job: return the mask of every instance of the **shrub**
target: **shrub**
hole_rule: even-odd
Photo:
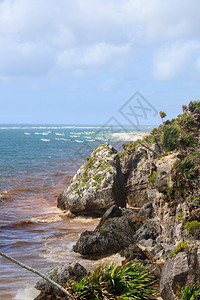
[[[179,294],[180,299],[183,300],[196,300],[200,299],[200,284],[198,283],[192,286],[185,286],[181,291]]]
[[[193,133],[187,133],[183,132],[181,135],[179,142],[180,144],[183,148],[190,147],[194,147],[197,143],[197,141]]]
[[[152,187],[155,186],[156,177],[157,175],[157,171],[153,171],[152,175],[150,175],[149,174],[148,179]]]
[[[107,231],[104,229],[100,229],[99,231],[101,235],[105,235]]]
[[[182,105],[182,107],[183,113],[188,111],[187,105]]]
[[[200,101],[191,101],[189,104],[189,109],[191,112],[195,112],[197,109],[200,113]]]
[[[190,233],[194,235],[199,235],[200,233],[200,222],[196,220],[192,221],[187,221],[185,225],[185,229]]]
[[[182,217],[185,215],[182,213],[181,212],[178,216],[177,222],[178,221],[180,223],[182,219]]]
[[[174,189],[168,186],[167,185],[166,194],[166,199],[169,201],[174,201],[175,200],[176,192]]]
[[[132,261],[122,266],[118,266],[114,264],[103,266],[98,267],[92,274],[86,276],[79,282],[72,280],[68,282],[68,288],[75,298],[76,299],[94,300],[96,299],[100,300],[107,299],[119,299],[123,300],[134,299],[152,299],[152,296],[156,294],[156,291],[152,287],[156,282],[152,278],[147,272],[146,268]]]
[[[176,127],[172,125],[167,125],[164,127],[163,140],[163,149],[167,152],[175,150],[177,147],[178,138],[180,133],[179,129]]]
[[[190,251],[189,243],[187,243],[185,244],[182,240],[181,243],[180,241],[174,250],[173,254],[172,252],[170,256],[171,258],[176,256],[177,254],[181,252]]]

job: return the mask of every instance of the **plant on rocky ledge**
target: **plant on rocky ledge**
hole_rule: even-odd
[[[177,220],[179,224],[181,222],[182,218],[184,215],[184,213],[179,213],[178,216]]]
[[[187,221],[184,227],[189,233],[195,236],[199,236],[200,234],[200,222],[196,220],[192,220],[194,221]]]
[[[105,235],[107,231],[106,230],[101,228],[99,231],[101,235]]]
[[[67,286],[68,290],[72,293],[75,299],[95,300],[96,299],[100,300],[107,299],[122,299],[120,300],[137,299],[154,299],[152,295],[156,295],[156,291],[153,287],[156,283],[153,279],[147,272],[147,269],[133,261],[132,261],[122,266],[118,266],[114,264],[103,266],[98,267],[94,272],[90,275],[85,276],[79,283],[74,280],[69,281]]]
[[[180,131],[176,126],[172,125],[168,124],[170,125],[165,125],[163,134],[163,138],[162,143],[164,151],[167,152],[175,150],[177,147],[178,140],[180,133]]]
[[[196,300],[200,299],[200,284],[198,283],[195,284],[191,286],[186,286],[180,291],[178,296],[181,297],[178,299],[185,300]]]
[[[195,208],[200,208],[200,195],[194,194],[193,195],[189,195],[187,198],[187,201],[191,203],[194,209]],[[198,193],[200,191],[199,189]]]
[[[189,244],[191,243],[184,243],[182,240],[181,243],[180,241],[174,250],[174,251],[175,252],[171,253],[170,258],[171,258],[175,257],[178,253],[187,251],[191,251],[190,250]]]
[[[54,277],[57,273],[57,270],[59,269],[54,269],[53,271],[53,275]]]
[[[150,150],[154,153],[156,157],[160,157],[162,155],[166,155],[170,152],[176,150],[181,150],[194,147],[198,144],[199,140],[200,120],[200,101],[191,101],[188,107],[184,105],[182,106],[184,107],[183,114],[180,114],[176,119],[168,120],[158,127],[153,129],[149,136],[145,137],[142,141],[138,140],[134,142],[130,142],[123,145],[123,152],[119,153],[120,158],[123,159],[126,154],[136,152],[137,148],[141,146],[145,147]],[[151,149],[152,144],[156,144],[156,150]],[[162,112],[160,113],[164,113],[162,116],[166,113]]]
[[[148,176],[148,179],[152,187],[156,186],[155,185],[157,173],[157,171],[153,171],[151,175]]]

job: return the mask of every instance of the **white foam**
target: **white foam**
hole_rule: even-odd
[[[114,133],[106,132],[104,134],[103,132],[103,137],[105,140],[118,141],[135,141],[139,139],[140,139],[144,138],[140,135],[135,134],[131,133],[124,133],[126,132],[122,133],[120,132],[116,133],[118,132]]]
[[[57,215],[49,217],[46,219],[34,218],[34,217],[27,220],[27,222],[38,223],[51,223],[59,221],[60,221],[63,219],[59,216],[61,215]]]
[[[26,287],[28,288],[19,289],[17,292],[16,297],[15,295],[14,300],[34,300],[40,293],[41,292],[36,289],[32,287]]]

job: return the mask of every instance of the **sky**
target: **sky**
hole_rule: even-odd
[[[200,62],[200,0],[72,0],[0,0],[0,123],[53,124],[108,124],[111,119],[122,124],[132,125],[159,124],[160,120],[158,112],[162,110],[166,112],[168,120],[175,117],[182,112],[181,106],[188,103],[192,100],[199,100]],[[142,113],[142,106],[147,108]]]

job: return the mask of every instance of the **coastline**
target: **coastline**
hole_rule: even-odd
[[[81,147],[87,150],[86,156],[91,154],[91,150],[98,146],[98,144],[104,142],[101,140],[90,142],[89,138],[84,138],[86,143],[76,143],[74,136],[74,141],[62,141],[54,140],[55,133],[61,133],[64,131],[66,137],[70,136],[72,129],[65,130],[61,128],[52,129],[48,136],[51,136],[51,142],[45,143],[40,140],[40,135],[34,133],[39,132],[43,133],[44,129],[28,128],[29,135],[25,134],[27,129],[14,127],[16,128],[2,129],[1,142],[8,154],[4,157],[5,163],[4,179],[2,183],[1,192],[1,223],[2,245],[1,251],[11,255],[28,265],[31,261],[32,266],[44,273],[50,268],[56,265],[61,265],[69,262],[75,259],[80,260],[78,255],[73,256],[71,249],[78,239],[82,231],[89,230],[93,230],[96,226],[96,220],[84,218],[68,219],[63,213],[56,208],[58,194],[64,190],[75,173],[78,165],[83,163],[83,158],[74,155],[80,155],[78,151]],[[39,279],[31,274],[27,276],[22,276],[19,269],[2,259],[0,271],[0,298],[27,300],[29,296],[29,290],[27,288],[23,297],[23,286],[32,286]],[[129,141],[131,136],[135,139],[146,133],[138,133],[130,132],[132,133],[123,135],[122,140],[116,139],[107,141],[118,145]],[[71,156],[60,156],[65,153],[67,148],[72,157],[76,157],[77,165],[72,165]],[[20,152],[17,152],[17,160],[16,155],[15,141],[13,137],[18,138],[20,145]],[[94,266],[94,262],[85,261],[86,266],[90,271]],[[13,156],[14,160],[10,171],[5,162],[12,161]],[[115,262],[120,261],[118,255],[110,259]],[[74,129],[74,132],[85,132],[84,128]],[[14,278],[8,281],[8,276],[4,273],[5,269],[8,270],[9,277]],[[27,147],[31,147],[31,151],[27,151]],[[20,172],[18,172],[18,161],[20,168]],[[89,145],[90,147],[84,148],[84,145]],[[66,235],[63,243],[64,234]],[[107,261],[103,258],[102,262]],[[28,254],[23,255],[24,252]]]
[[[153,287],[158,293],[156,300],[161,296],[163,300],[175,299],[182,290],[187,288],[187,284],[193,285],[200,293],[200,285],[197,287],[200,270],[196,266],[197,260],[199,265],[199,252],[200,242],[198,241],[200,233],[199,210],[199,194],[192,194],[197,192],[199,173],[199,118],[200,106],[198,102],[191,102],[189,106],[190,114],[186,112],[171,121],[167,121],[154,130],[149,138],[149,133],[113,133],[111,141],[120,136],[120,141],[129,140],[127,144],[123,145],[123,150],[118,157],[116,150],[110,145],[104,142],[95,148],[73,178],[58,200],[58,208],[70,210],[74,215],[95,216],[102,216],[98,225],[93,231],[86,231],[81,234],[79,239],[73,247],[73,251],[91,259],[97,259],[103,256],[109,259],[111,254],[118,253],[125,257],[125,262],[138,263],[143,265],[145,269],[160,285],[160,289]],[[196,127],[187,127],[188,121],[196,123]],[[139,142],[132,143],[129,141],[145,138],[143,143]],[[182,186],[187,185],[188,189],[183,191]],[[191,133],[193,139],[187,140]],[[188,214],[193,214],[193,220]]]

